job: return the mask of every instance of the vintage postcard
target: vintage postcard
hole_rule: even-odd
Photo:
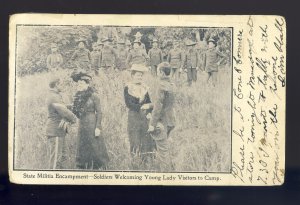
[[[212,186],[227,185],[260,186],[282,185],[284,181],[285,165],[286,53],[286,22],[283,16],[169,15],[110,15],[16,14],[10,17],[9,48],[9,173],[11,183],[26,184],[126,185],[167,185]]]

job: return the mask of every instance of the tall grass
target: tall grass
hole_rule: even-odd
[[[208,171],[212,172],[229,171],[230,167],[230,152],[231,154],[230,129],[231,111],[230,107],[231,99],[231,74],[228,68],[223,68],[218,75],[219,81],[216,87],[212,88],[205,83],[206,75],[202,72],[198,73],[198,80],[196,84],[189,88],[185,83],[186,79],[185,73],[181,78],[182,84],[178,89],[176,93],[175,114],[176,112],[176,127],[172,132],[170,136],[170,149],[173,165],[174,163],[174,171]],[[16,141],[15,154],[15,167],[23,169],[46,169],[48,160],[47,155],[47,139],[45,135],[45,126],[47,118],[47,108],[45,102],[47,97],[48,85],[48,80],[53,74],[49,73],[41,73],[33,75],[18,78],[17,83],[16,130],[15,143]],[[110,158],[108,170],[129,170],[131,166],[131,158],[129,152],[129,143],[127,133],[127,109],[124,102],[123,95],[123,90],[124,86],[130,79],[130,75],[126,72],[115,72],[107,74],[102,73],[98,76],[94,76],[93,82],[101,101],[101,107],[103,114],[103,121],[102,119],[103,131]],[[63,80],[63,94],[64,99],[67,104],[72,102],[72,97],[75,92],[75,86],[69,77],[71,70],[61,70],[54,74],[59,75]],[[73,169],[75,163],[77,128],[75,124],[66,138],[68,150],[67,151],[69,160],[67,166]],[[157,84],[157,79],[154,79],[150,74],[146,74],[145,80],[150,88],[150,94],[153,93],[153,89]],[[138,168],[142,170],[146,168],[142,166]]]

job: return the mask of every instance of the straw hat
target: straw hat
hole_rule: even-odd
[[[141,64],[133,64],[130,69],[130,71],[146,72],[148,71],[148,69],[145,65]]]
[[[187,40],[186,42],[186,46],[191,46],[196,45],[196,42],[195,42],[191,40]]]

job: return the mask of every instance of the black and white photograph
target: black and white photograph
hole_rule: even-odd
[[[17,104],[15,116],[15,126],[14,168],[24,170],[78,170],[109,171],[188,172],[229,172],[231,164],[231,122],[232,52],[232,28],[221,27],[217,28],[201,27],[169,27],[105,26],[17,25],[16,48],[16,88]]]
[[[170,185],[280,185],[284,183],[285,143],[285,20],[280,16],[217,16],[147,15],[87,15],[17,14],[10,19],[10,89],[9,154],[10,180],[17,183],[49,184]]]

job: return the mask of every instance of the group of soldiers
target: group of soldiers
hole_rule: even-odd
[[[86,43],[83,39],[78,41],[78,49],[72,54],[71,61],[75,63],[76,67],[84,70],[93,72],[97,75],[100,70],[107,72],[114,70],[118,70],[120,71],[130,69],[133,64],[142,64],[147,65],[153,76],[157,76],[157,66],[161,63],[167,61],[171,66],[171,79],[172,77],[177,85],[178,85],[180,77],[183,72],[187,74],[187,80],[189,87],[192,83],[197,81],[197,73],[199,70],[207,72],[207,82],[211,81],[213,85],[216,83],[216,76],[220,62],[227,56],[218,51],[217,47],[217,43],[212,37],[208,40],[207,45],[202,45],[200,49],[196,49],[195,47],[197,43],[191,40],[187,40],[185,43],[186,49],[185,51],[181,48],[179,40],[174,40],[172,49],[165,56],[159,47],[159,43],[157,39],[154,38],[151,43],[152,47],[147,54],[145,46],[141,41],[142,34],[138,31],[135,35],[135,39],[132,44],[129,40],[118,39],[117,48],[112,47],[112,42],[110,38],[103,38],[92,44],[92,51],[89,51],[86,47]],[[58,53],[58,48],[56,44],[51,44],[51,53],[47,59],[47,66],[50,71],[58,70],[62,66],[63,60],[62,55]]]

